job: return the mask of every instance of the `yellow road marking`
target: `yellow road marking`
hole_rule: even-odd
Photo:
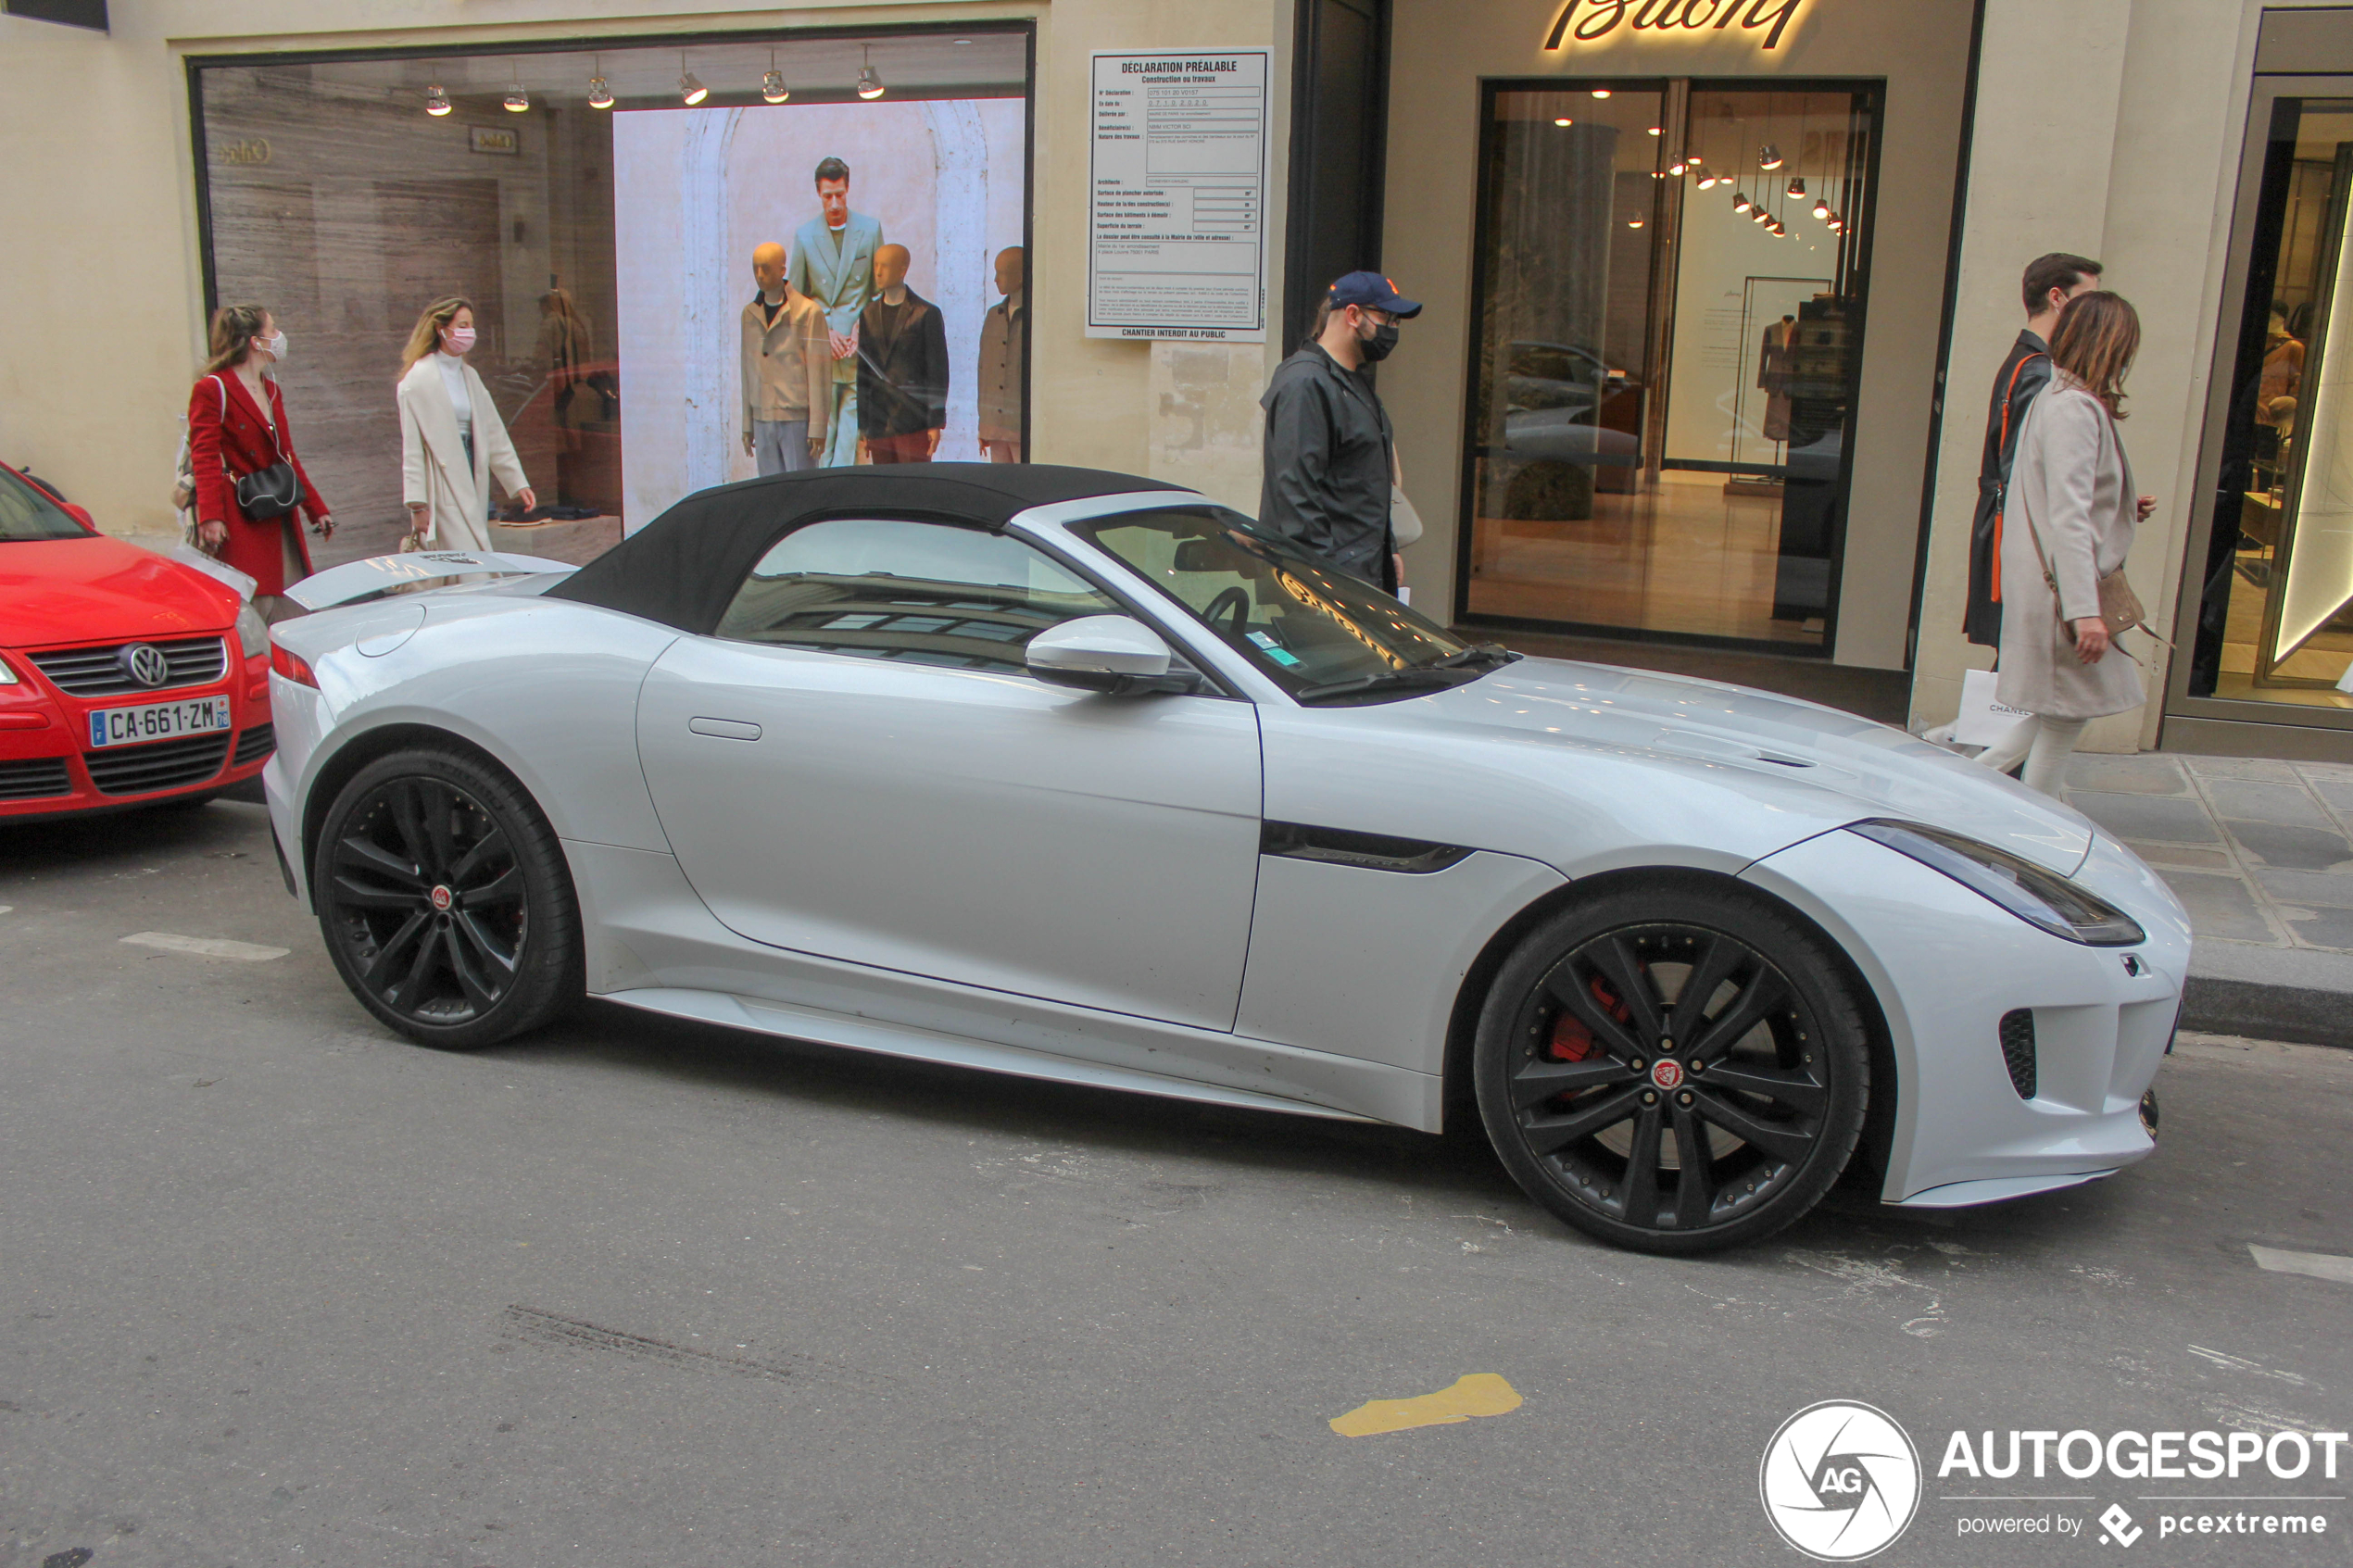
[[[1501,1415],[1521,1407],[1522,1398],[1503,1376],[1492,1374],[1472,1374],[1461,1377],[1449,1388],[1404,1399],[1374,1399],[1329,1422],[1330,1428],[1343,1436],[1364,1436],[1438,1424],[1458,1424],[1475,1417]]]

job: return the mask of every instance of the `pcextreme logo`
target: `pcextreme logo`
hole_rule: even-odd
[[[1806,1408],[1785,1421],[1767,1445],[1759,1474],[1760,1497],[1768,1520],[1790,1547],[1819,1562],[1846,1562],[1869,1558],[1895,1541],[1911,1523],[1920,1499],[1922,1469],[1919,1454],[1901,1425],[1869,1404],[1831,1399]]]

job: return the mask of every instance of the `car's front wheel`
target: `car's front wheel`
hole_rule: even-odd
[[[447,1049],[490,1045],[549,1022],[582,994],[582,946],[575,897],[557,837],[525,794],[504,775],[455,750],[421,749],[394,753],[366,765],[345,784],[327,813],[313,858],[314,903],[333,961],[355,995],[379,1019],[421,1043]]]
[[[1656,1252],[1694,1253],[1755,1241],[1809,1211],[1838,1177],[1856,1145],[1870,1094],[1869,1040],[1850,982],[1818,938],[1754,895],[1680,879],[1658,887],[1624,884],[1554,917],[1525,939],[1499,972],[1482,1010],[1473,1067],[1481,1117],[1503,1164],[1532,1198],[1567,1223],[1617,1244]]]

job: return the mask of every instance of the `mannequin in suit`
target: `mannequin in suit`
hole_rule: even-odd
[[[875,295],[874,258],[885,241],[880,221],[849,209],[850,171],[841,158],[829,157],[816,166],[814,181],[822,215],[800,225],[791,249],[789,279],[792,288],[814,299],[826,316],[833,363],[832,407],[824,424],[829,442],[819,466],[850,466],[856,462],[859,424],[856,408],[858,323],[864,307]]]
[[[1026,252],[1016,245],[1000,251],[995,259],[996,282],[1002,299],[986,313],[981,330],[978,358],[978,439],[990,462],[1022,462],[1026,457],[1022,422],[1023,387],[1027,326],[1025,294]]]

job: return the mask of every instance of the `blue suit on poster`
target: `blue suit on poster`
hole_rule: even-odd
[[[815,300],[825,314],[830,331],[848,336],[856,332],[862,310],[875,295],[874,264],[875,254],[885,242],[880,220],[851,210],[840,230],[830,229],[820,216],[804,222],[796,232],[787,273],[792,286]],[[857,361],[855,355],[835,361],[827,448],[820,466],[851,466],[856,462],[858,430],[856,400]]]

